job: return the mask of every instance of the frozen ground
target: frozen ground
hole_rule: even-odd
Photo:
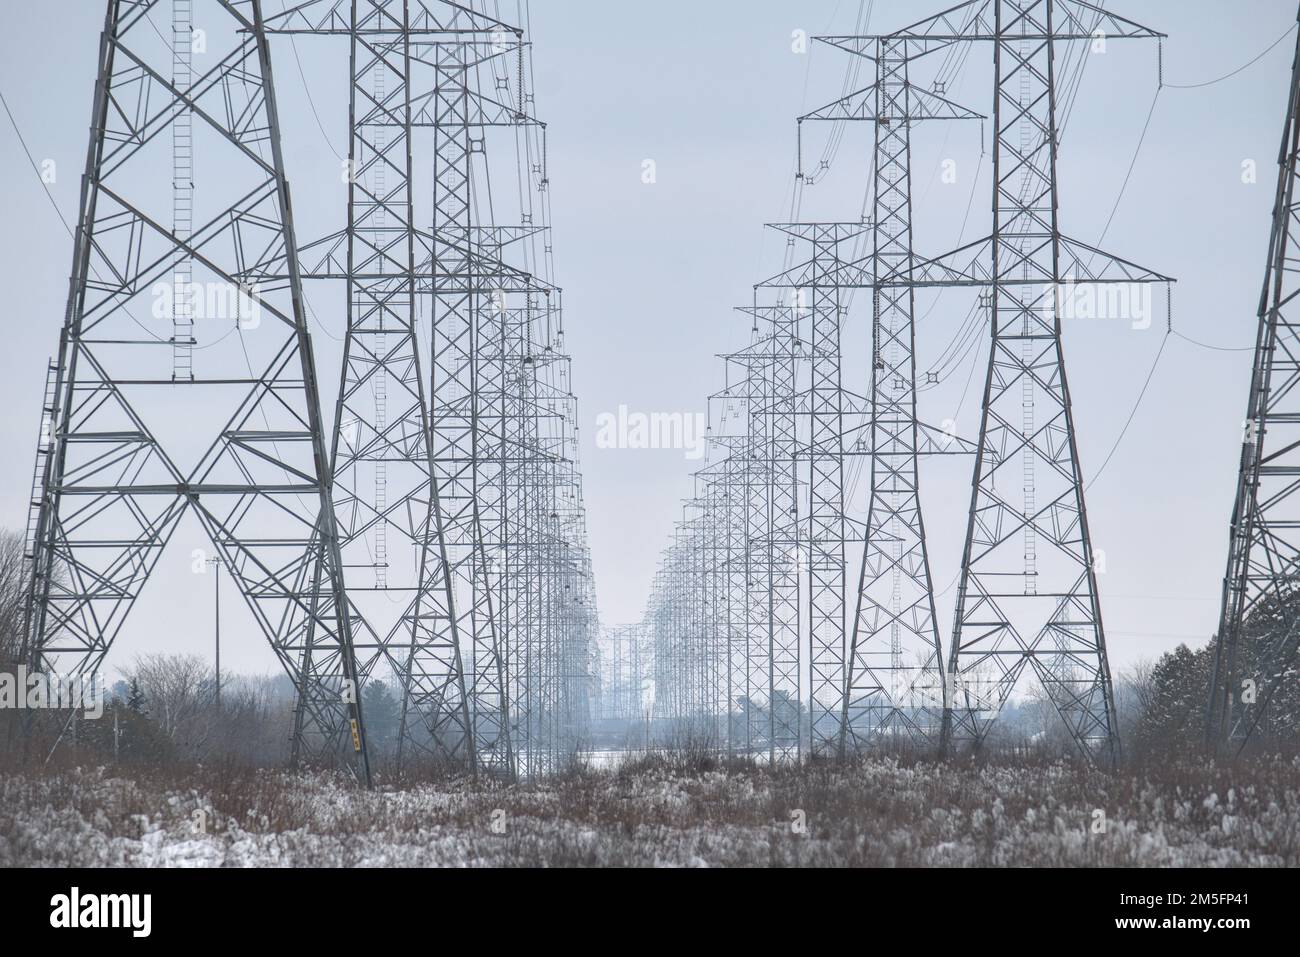
[[[876,760],[845,768],[696,770],[662,761],[633,761],[616,771],[575,773],[546,786],[482,789],[465,781],[361,793],[339,778],[278,772],[136,774],[129,778],[104,769],[75,769],[32,775],[7,773],[0,777],[0,866],[732,866],[805,865],[1294,866],[1300,863],[1300,761],[1278,759],[1238,771],[1204,768],[1162,768],[1105,777],[1058,764],[964,768]]]

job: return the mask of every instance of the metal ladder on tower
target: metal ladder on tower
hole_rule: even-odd
[[[375,528],[374,552],[375,586],[377,590],[388,590],[387,514],[387,463],[381,451],[375,462],[375,507],[378,518]],[[374,165],[373,187],[378,204],[374,215],[374,228],[381,246],[386,228],[386,185],[384,153],[387,149],[386,131],[381,126],[376,128],[374,135],[376,151],[380,154]],[[375,430],[381,436],[387,431],[387,370],[382,364],[376,371],[373,383],[375,407]],[[386,103],[385,65],[381,63],[374,68],[375,98],[377,103]],[[375,355],[382,357],[386,355],[386,337],[383,332],[384,310],[378,310],[380,328],[375,336]],[[381,259],[380,270],[387,268]]]
[[[192,289],[193,267],[191,256],[181,254],[174,265],[172,297],[172,378],[174,382],[193,381],[194,314]],[[193,221],[193,159],[192,114],[188,109],[180,109],[172,124],[173,166],[173,231],[178,241],[188,243],[192,235]],[[172,13],[173,86],[185,92],[192,84],[192,0],[173,0]]]
[[[1036,453],[1033,445],[1035,430],[1035,385],[1032,375],[1022,378],[1022,434],[1025,444],[1023,453],[1024,569],[1024,594],[1037,595],[1037,534],[1035,526],[1036,516]],[[1035,362],[1035,341],[1030,333],[1031,315],[1025,312],[1021,357],[1026,367],[1032,367]],[[1022,112],[1030,110],[1030,75],[1022,69],[1019,79],[1019,108]],[[1023,118],[1019,124],[1021,155],[1027,157],[1034,146],[1029,121]],[[1023,199],[1031,187],[1028,169],[1022,172],[1021,193]],[[1022,57],[1029,54],[1027,40],[1020,43]],[[1029,263],[1025,263],[1023,276],[1029,279]],[[998,321],[995,302],[994,324]],[[1058,293],[1053,289],[1052,297]]]
[[[25,558],[30,561],[35,558],[37,529],[41,506],[44,496],[44,479],[57,412],[57,363],[52,360],[48,364],[38,441],[35,458],[25,542]]]

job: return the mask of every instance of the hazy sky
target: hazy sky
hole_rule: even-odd
[[[731,308],[750,299],[752,284],[778,271],[784,246],[761,224],[789,218],[797,115],[839,96],[850,57],[827,47],[792,53],[791,32],[852,32],[859,0],[620,0],[530,0],[539,114],[547,123],[556,255],[582,412],[587,501],[602,617],[609,624],[639,619],[655,567],[696,467],[681,452],[595,449],[596,417],[624,405],[645,412],[699,411],[722,382],[719,355],[744,343],[749,327]],[[1123,441],[1087,496],[1095,546],[1107,555],[1101,588],[1112,662],[1118,666],[1209,635],[1215,624],[1250,363],[1249,351],[1263,270],[1293,40],[1288,37],[1237,77],[1194,89],[1249,62],[1295,24],[1295,4],[1282,0],[1122,0],[1107,8],[1164,32],[1165,81],[1126,192],[1102,245],[1109,251],[1175,277],[1173,329],[1218,350],[1173,338]],[[45,359],[56,348],[72,245],[5,117],[0,117],[0,267],[9,301],[9,334],[0,358],[1,525],[24,528]],[[36,161],[56,160],[55,200],[69,222],[74,221],[103,5],[97,0],[13,4],[0,48],[0,87]],[[1094,245],[1106,227],[1156,93],[1157,54],[1154,42],[1126,41],[1091,59],[1063,136],[1060,157],[1062,224],[1067,234]],[[1067,322],[1065,346],[1084,474],[1094,478],[1124,428],[1165,333],[1161,293],[1157,321],[1146,331],[1115,322]],[[969,205],[966,242],[988,230],[990,191],[978,123],[918,132],[915,169],[918,250],[936,253],[955,246]],[[273,44],[288,167],[298,210],[341,207],[336,160],[312,116],[290,46],[278,37]],[[189,542],[177,541],[178,563],[158,589],[160,616],[130,635],[135,650],[207,651],[212,583],[187,574]],[[923,479],[936,582],[941,589],[955,577],[969,494],[970,460],[927,463]],[[869,126],[846,129],[828,180],[805,194],[804,218],[856,221],[869,171]],[[322,124],[335,147],[346,143],[346,49],[310,50],[299,47]],[[922,418],[972,433],[987,342],[983,338],[946,385],[922,398]],[[969,306],[969,295],[955,290],[936,302],[917,333],[922,370],[943,353]],[[988,46],[979,46],[952,98],[989,113]],[[879,0],[869,6],[871,33],[899,28],[942,5]],[[229,663],[250,670],[272,666],[260,638],[231,638]],[[845,385],[865,392],[870,369],[848,362]],[[958,182],[945,185],[935,174],[944,158],[957,162]],[[827,130],[809,130],[804,153],[819,156]],[[940,623],[951,626],[952,589],[940,598]],[[657,163],[657,183],[641,182],[645,159]],[[976,386],[956,414],[973,362]],[[1247,160],[1258,164],[1258,182],[1242,182]],[[336,369],[322,387],[331,402]]]

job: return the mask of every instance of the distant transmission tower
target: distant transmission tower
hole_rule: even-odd
[[[197,19],[185,2],[176,7],[173,43],[165,41],[148,18],[154,4],[107,3],[68,303],[50,399],[53,412],[32,536],[33,576],[23,649],[29,666],[95,675],[186,512],[195,515],[298,690],[293,752],[301,761],[345,761],[366,782],[369,774],[326,443],[299,268],[261,0],[200,1]],[[196,376],[185,341],[194,315],[187,307],[157,329],[150,297],[174,278],[179,263],[185,282],[223,305],[227,334],[204,355],[203,377]],[[192,204],[153,173],[151,143],[174,129],[173,158],[185,159],[200,147],[224,181]],[[175,47],[191,23],[202,23],[208,49],[197,77]],[[275,261],[283,275],[264,282]],[[176,228],[161,226],[170,207]]]
[[[797,464],[798,438],[798,366],[802,345],[799,338],[799,315],[795,303],[753,307],[754,316],[769,319],[771,333],[768,362],[750,416],[762,420],[763,447],[758,449],[766,487],[764,500],[754,504],[763,509],[761,541],[765,579],[761,600],[766,651],[762,658],[767,668],[767,740],[770,763],[798,763],[802,756],[802,702],[801,679],[798,486]]]
[[[1300,408],[1296,390],[1300,383],[1300,326],[1292,319],[1294,298],[1300,290],[1295,264],[1300,197],[1295,194],[1300,170],[1300,38],[1298,34],[1279,161],[1279,172],[1265,281],[1258,314],[1258,331],[1230,536],[1230,544],[1206,722],[1207,742],[1216,747],[1231,743],[1241,750],[1266,714],[1269,704],[1286,680],[1294,681],[1294,664],[1300,637],[1300,608],[1295,601],[1300,574],[1300,485]]]
[[[768,504],[773,478],[767,448],[770,420],[767,404],[774,369],[789,358],[776,352],[775,326],[788,321],[789,309],[745,306],[738,310],[751,318],[753,342],[741,351],[725,356],[728,381],[722,396],[729,407],[726,416],[737,418],[738,434],[715,436],[715,441],[729,448],[728,460],[735,499],[737,539],[732,556],[733,604],[728,626],[736,665],[732,673],[732,693],[743,712],[729,744],[731,748],[748,754],[773,753],[777,739],[776,716],[770,705],[776,672],[772,660],[769,576],[774,552],[768,549]],[[793,731],[783,724],[780,739],[790,741]],[[738,384],[731,383],[732,368],[737,369]]]
[[[872,342],[870,423],[871,497],[849,646],[847,680],[835,729],[839,753],[872,743],[888,733],[923,742],[938,738],[943,702],[942,663],[920,494],[918,457],[966,450],[954,436],[937,437],[917,421],[916,394],[914,251],[912,242],[911,131],[914,123],[925,120],[982,118],[939,95],[910,84],[908,70],[910,58],[907,41],[886,37],[820,37],[825,42],[875,61],[876,83],[802,117],[802,121],[871,121],[875,130],[871,217],[866,228],[871,238],[870,268],[864,278],[842,270],[836,281],[856,285],[867,279],[872,287]]]
[[[807,584],[809,747],[812,756],[827,756],[838,743],[844,690],[846,599],[846,547],[848,524],[845,515],[845,437],[846,401],[842,378],[841,335],[846,312],[841,303],[842,267],[850,257],[843,251],[869,228],[863,224],[810,223],[773,226],[792,239],[811,245],[811,259],[762,284],[764,288],[789,288],[796,353],[809,365],[807,396],[797,412],[808,420],[803,463],[798,463],[795,482],[807,488],[806,520],[791,513],[795,566]],[[798,483],[797,470],[805,471],[805,483]],[[807,319],[806,335],[800,323]]]
[[[346,231],[305,246],[306,278],[347,280],[347,330],[331,460],[353,620],[362,633],[356,640],[365,676],[385,658],[403,687],[399,737],[399,760],[413,750],[479,767],[478,725],[461,636],[468,633],[455,588],[445,512],[440,495],[424,368],[417,339],[418,300],[434,289],[431,241],[416,223],[413,187],[413,139],[418,128],[433,123],[427,110],[440,76],[425,65],[443,43],[475,46],[493,56],[513,48],[502,41],[504,25],[453,5],[434,4],[436,12],[413,0],[371,0],[363,5],[309,0],[271,18],[268,33],[348,38],[350,42],[349,152],[344,166],[349,190]],[[499,716],[487,737],[488,763],[507,774],[513,771]],[[401,536],[404,548],[390,559],[389,531]],[[456,256],[470,256],[469,237],[462,237]],[[500,716],[504,709],[495,701],[491,713]],[[340,246],[347,258],[336,262]]]

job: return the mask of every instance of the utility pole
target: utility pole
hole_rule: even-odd
[[[220,634],[220,572],[224,565],[222,559],[215,557],[207,559],[206,564],[214,569],[214,597],[215,643],[215,701],[218,714],[221,710],[221,662],[220,651],[221,647]]]

